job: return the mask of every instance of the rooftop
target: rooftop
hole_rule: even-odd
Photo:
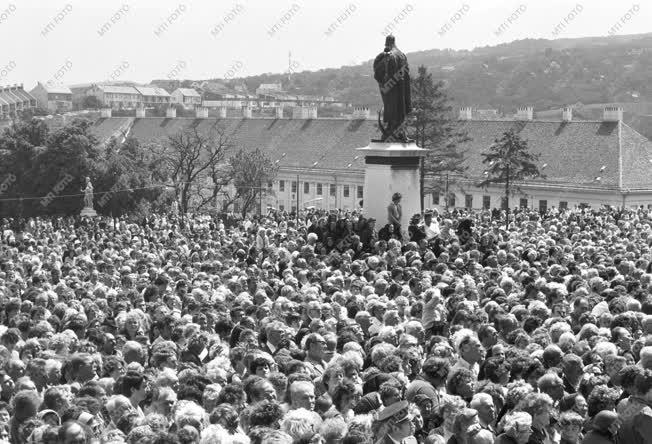
[[[0,87],[0,105],[4,105],[4,106],[18,103],[22,103],[26,101],[35,101],[35,98],[33,97],[22,88],[22,86],[14,85],[15,86]]]
[[[652,190],[652,143],[623,122],[579,121],[564,122],[544,121],[471,120],[459,122],[460,128],[466,130],[471,140],[459,147],[466,152],[469,176],[480,179],[485,169],[480,154],[487,151],[491,144],[505,132],[513,128],[528,142],[531,152],[541,154],[539,167],[547,177],[531,183],[551,186],[620,190]],[[129,134],[143,141],[163,141],[170,135],[187,128],[196,127],[203,132],[216,125],[223,127],[237,145],[247,148],[261,148],[272,159],[280,158],[286,152],[282,166],[288,168],[310,168],[314,162],[319,162],[315,169],[344,170],[359,173],[365,168],[361,160],[351,162],[359,154],[355,149],[367,146],[370,140],[379,136],[375,120],[315,119],[310,120],[261,118],[244,119],[142,118],[134,121]],[[106,132],[114,119],[100,119],[95,125],[97,131]]]
[[[42,83],[38,82],[43,86],[47,93],[58,94],[72,94],[72,92],[69,87],[68,87],[64,85],[49,85],[46,83]]]
[[[128,86],[101,85],[95,85],[100,89],[106,93],[123,94],[134,94],[138,95],[139,93],[134,87]]]
[[[164,89],[159,87],[153,86],[136,86],[135,89],[141,94],[145,96],[153,96],[168,97],[171,95]]]
[[[179,91],[183,96],[200,97],[201,97],[199,93],[195,90],[190,88],[178,88],[177,91]]]

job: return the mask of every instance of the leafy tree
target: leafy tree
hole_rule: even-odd
[[[102,103],[96,96],[92,95],[88,95],[83,98],[81,105],[81,109],[98,109],[102,108],[103,104]]]
[[[148,163],[145,158],[142,147],[137,139],[130,137],[120,144],[114,137],[106,143],[101,153],[102,159],[96,166],[96,172],[97,182],[93,184],[100,192],[95,194],[95,208],[98,213],[116,216],[136,212],[142,201],[156,202],[165,188],[154,183]]]
[[[266,185],[269,181],[273,181],[277,173],[278,168],[274,162],[264,153],[260,149],[250,150],[240,149],[236,154],[229,158],[228,162],[229,168],[229,175],[232,180],[233,192],[224,192],[225,199],[223,207],[223,211],[227,211],[230,206],[237,201],[241,203],[240,211],[243,217],[251,210],[252,210],[263,196],[269,192]]]
[[[432,74],[428,73],[427,68],[423,65],[418,68],[418,76],[411,82],[412,92],[413,116],[408,125],[409,136],[414,139],[419,147],[430,150],[423,160],[421,171],[421,210],[424,206],[424,192],[441,192],[445,185],[447,193],[451,174],[454,179],[463,176],[467,168],[464,164],[465,157],[463,152],[459,151],[458,145],[470,140],[466,132],[459,129],[456,121],[451,119],[451,100],[444,89],[444,82],[433,82]],[[424,180],[427,176],[429,180],[427,187]],[[446,181],[441,180],[446,176]]]
[[[181,213],[187,213],[191,205],[191,197],[198,191],[210,185],[209,180],[212,174],[222,166],[226,157],[226,153],[232,145],[230,138],[223,129],[215,125],[206,133],[201,132],[197,127],[188,128],[168,137],[167,141],[162,144],[150,144],[147,148],[151,156],[150,168],[153,172],[153,178],[169,184],[175,189]]]
[[[33,119],[27,122],[16,122],[0,136],[0,152],[2,152],[2,165],[16,176],[16,180],[6,198],[15,199],[4,203],[3,210],[11,214],[27,216],[42,214],[52,214],[71,213],[80,209],[82,201],[79,197],[70,195],[80,193],[84,177],[91,174],[93,162],[96,158],[94,146],[97,142],[90,131],[91,123],[83,119],[79,119],[51,133],[43,121]]]
[[[509,222],[509,197],[519,190],[519,182],[530,178],[543,177],[536,164],[541,155],[530,153],[527,141],[522,139],[513,128],[503,134],[500,139],[496,139],[487,152],[481,154],[483,158],[483,163],[488,165],[484,180],[477,186],[487,188],[493,184],[504,184],[505,189],[504,200],[504,207],[507,212],[507,226]]]
[[[2,213],[15,216],[28,216],[48,214],[78,214],[83,204],[81,193],[86,175],[91,178],[95,189],[95,208],[99,213],[119,215],[137,209],[142,201],[155,201],[162,191],[158,188],[152,188],[153,176],[148,160],[135,140],[129,139],[120,144],[115,139],[100,145],[91,132],[92,124],[89,120],[79,119],[55,131],[50,131],[42,120],[33,119],[29,121],[17,121],[0,135],[0,180],[7,180],[2,198],[9,200],[0,201]]]

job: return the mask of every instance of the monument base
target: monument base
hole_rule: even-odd
[[[365,156],[364,214],[367,218],[372,217],[377,220],[376,226],[378,230],[388,223],[387,208],[391,201],[392,195],[397,192],[402,195],[401,203],[402,208],[401,229],[405,233],[412,215],[421,212],[420,185],[421,176],[420,172],[421,164],[421,158],[427,154],[427,150],[420,148],[413,142],[384,142],[372,140],[368,147],[356,149]]]
[[[97,215],[96,211],[92,208],[86,207],[84,207],[81,212],[80,215],[83,217],[96,217]]]

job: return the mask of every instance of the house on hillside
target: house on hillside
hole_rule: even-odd
[[[67,86],[61,85],[49,85],[38,82],[36,86],[29,92],[37,100],[37,106],[52,113],[64,113],[72,110],[72,91]]]
[[[178,88],[172,92],[171,97],[171,103],[176,104],[180,104],[186,109],[193,109],[198,106],[201,106],[202,102],[201,96],[196,90],[189,88]]]
[[[93,85],[86,93],[86,95],[91,95],[96,97],[103,106],[115,109],[134,109],[142,104],[142,97],[140,92],[135,88],[131,86],[96,85]]]
[[[135,89],[141,94],[141,98],[142,104],[146,107],[156,107],[165,106],[169,105],[171,101],[171,97],[169,93],[164,89],[156,86],[136,86]]]
[[[19,112],[35,108],[37,105],[36,99],[24,90],[22,85],[15,84],[2,87],[0,85],[0,119],[4,119],[17,116]]]
[[[275,93],[279,92],[283,92],[282,85],[280,82],[278,83],[263,83],[257,88],[255,92],[257,96],[262,95],[269,92],[273,92]]]

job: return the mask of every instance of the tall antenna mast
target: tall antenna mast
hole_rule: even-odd
[[[290,52],[289,50],[288,57],[288,82],[291,82],[292,66],[291,50]]]

